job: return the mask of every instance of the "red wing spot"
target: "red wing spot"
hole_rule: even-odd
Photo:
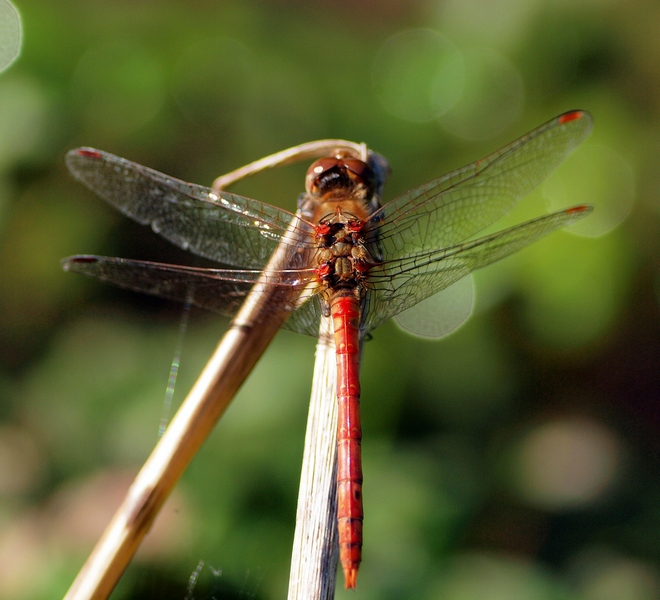
[[[102,155],[99,151],[89,148],[81,148],[77,150],[77,154],[82,157],[96,159],[101,159]]]
[[[589,208],[592,208],[588,205],[579,205],[577,206],[571,207],[565,210],[566,215],[567,214],[571,214],[583,212],[591,209]]]
[[[316,226],[316,235],[317,237],[321,237],[329,234],[331,229],[329,225],[324,223]]]
[[[558,117],[558,124],[564,124],[582,118],[584,114],[583,111],[573,111],[564,114]]]
[[[99,262],[97,258],[95,257],[82,256],[80,257],[76,257],[72,259],[71,260],[72,263],[84,263],[82,264],[90,263],[94,263]]]

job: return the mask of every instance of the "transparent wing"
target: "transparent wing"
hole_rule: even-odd
[[[376,226],[367,241],[379,249],[383,260],[397,259],[419,253],[432,252],[458,243],[474,235],[500,218],[544,179],[586,138],[592,128],[592,117],[585,111],[573,111],[557,117],[487,157],[419,187],[386,204],[371,217],[370,221]]]
[[[68,152],[66,162],[72,174],[85,185],[123,213],[142,224],[146,224],[169,241],[200,256],[225,264],[248,269],[259,269],[265,265],[294,216],[287,211],[261,202],[226,192],[218,194],[209,188],[185,182],[111,154],[90,148],[82,148]],[[301,221],[299,226],[306,229],[301,235],[312,234],[312,227]]]
[[[370,271],[367,305],[361,328],[363,333],[367,333],[385,321],[444,289],[473,271],[497,261],[521,249],[560,227],[567,226],[590,213],[593,207],[581,205],[535,219],[493,234],[447,248],[390,261],[374,267]]]
[[[125,288],[177,301],[190,302],[194,305],[230,317],[236,313],[252,287],[263,276],[260,270],[240,270],[200,268],[110,257],[79,255],[63,259],[62,265],[65,270],[81,273]],[[295,300],[289,308],[292,313],[284,328],[314,336],[317,332],[321,312],[319,300],[315,297],[314,274],[313,270],[273,271],[270,276],[272,282],[290,290]],[[276,307],[281,310],[281,303]]]

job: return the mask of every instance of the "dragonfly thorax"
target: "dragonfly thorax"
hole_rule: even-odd
[[[319,247],[316,258],[317,262],[316,272],[319,280],[325,290],[352,289],[359,288],[366,278],[369,270],[376,263],[367,249],[362,233],[363,222],[353,219],[323,220],[316,228],[316,235]]]

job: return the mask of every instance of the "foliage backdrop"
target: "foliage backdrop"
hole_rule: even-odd
[[[364,558],[356,599],[652,599],[660,594],[658,448],[660,385],[660,219],[660,58],[658,5],[643,0],[380,2],[142,1],[25,0],[17,3],[25,25],[22,56],[0,80],[0,598],[61,598],[157,437],[169,364],[177,343],[180,307],[107,287],[60,271],[59,258],[79,252],[176,262],[192,259],[118,214],[70,178],[62,162],[66,150],[81,145],[98,147],[183,179],[208,184],[219,174],[292,144],[333,136],[365,142],[389,158],[394,170],[387,198],[482,156],[562,111],[583,107],[595,114],[595,133],[552,179],[504,220],[510,224],[561,206],[593,201],[597,209],[583,233],[611,231],[597,238],[560,233],[477,275],[477,308],[471,322],[445,341],[433,344],[408,337],[389,323],[377,331],[365,350],[363,392],[366,520]],[[284,598],[286,587],[314,341],[282,332],[186,475],[112,598]],[[183,345],[181,373],[173,402],[180,402],[227,325],[224,320],[194,312]],[[305,165],[272,172],[237,186],[238,192],[294,210]],[[199,566],[197,586],[190,592],[188,581]]]

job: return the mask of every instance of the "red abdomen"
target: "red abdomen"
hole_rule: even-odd
[[[337,367],[338,431],[338,464],[337,483],[338,505],[338,524],[340,559],[345,576],[346,588],[354,588],[361,559],[363,514],[362,499],[361,432],[359,400],[360,396],[359,371],[359,330],[360,310],[359,301],[353,291],[332,299],[331,310],[334,327]]]

